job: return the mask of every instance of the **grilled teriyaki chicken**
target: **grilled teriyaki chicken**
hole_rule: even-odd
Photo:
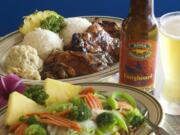
[[[111,37],[111,35],[107,32],[104,29],[101,25],[97,23],[93,23],[87,30],[85,33],[77,33],[73,34],[71,44],[66,48],[67,50],[80,51],[92,53],[106,52],[110,54],[114,59],[114,63],[117,62],[119,57],[118,58],[119,52],[119,47],[120,43],[119,38],[115,38]]]
[[[95,18],[94,23],[97,23],[103,27],[103,29],[111,35],[111,37],[116,38],[120,39],[118,38],[120,38],[120,34],[121,24],[119,23],[114,22],[110,21],[103,20],[98,18]]]
[[[93,53],[86,53],[79,51],[66,51],[54,50],[50,56],[47,59],[44,64],[46,65],[43,70],[42,75],[41,73],[42,79],[48,78],[47,77],[56,79],[61,78],[65,78],[77,76],[84,75],[96,72],[104,69],[113,64],[113,59],[106,53],[103,54],[99,53],[91,54]]]
[[[119,38],[116,38],[115,35],[111,36],[111,33],[113,33],[113,29],[117,34],[117,28],[114,23],[100,22],[99,20],[95,20],[95,22],[88,28],[86,32],[82,33],[75,33],[73,34],[71,44],[67,45],[66,46],[65,51],[55,50],[52,52],[44,63],[44,67],[42,73],[41,71],[41,75],[42,79],[49,77],[49,78],[60,79],[68,78],[78,76],[85,75],[97,72],[102,70],[118,62],[119,56],[119,50],[120,42]],[[107,31],[103,30],[105,28]]]

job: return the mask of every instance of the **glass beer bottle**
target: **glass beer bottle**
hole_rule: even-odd
[[[121,35],[121,44],[122,42],[120,49],[120,73],[119,82],[128,85],[132,85],[132,86],[140,88],[147,91],[152,90],[155,77],[155,69],[156,51],[157,45],[156,47],[157,35],[157,27],[155,17],[154,18],[153,0],[131,0],[130,3],[130,8],[128,17],[124,20],[122,24]]]

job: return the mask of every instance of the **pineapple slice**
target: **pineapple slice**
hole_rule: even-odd
[[[36,112],[40,112],[44,110],[45,109],[41,106],[37,104],[37,103],[23,95],[17,92],[12,92],[14,93],[11,93],[9,98],[7,111],[6,114],[6,119],[5,121],[6,125],[10,125],[14,124],[18,121],[20,117],[25,115],[29,113]]]
[[[81,86],[75,85],[71,85],[73,84],[62,82],[57,80],[49,79],[49,78],[45,80],[45,84],[44,85],[45,91],[49,96],[49,97],[46,101],[46,105],[48,105],[54,103],[63,103],[68,101],[72,98],[76,96],[80,92],[81,88]]]
[[[41,21],[45,19],[50,16],[55,15],[55,16],[59,16],[59,14],[58,14],[54,11],[47,10],[43,11],[38,11],[28,16],[25,16],[24,19],[22,26],[19,28],[20,33],[25,34],[23,35],[27,34],[27,33],[32,31],[36,28],[40,26]]]

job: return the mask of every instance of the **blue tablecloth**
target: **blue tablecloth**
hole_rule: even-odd
[[[22,21],[22,16],[24,16],[31,13],[36,10],[52,9],[60,13],[64,16],[67,17],[71,16],[90,15],[101,15],[114,16],[123,18],[127,16],[129,7],[129,0],[0,0],[0,17],[1,15],[0,22],[0,36],[2,36],[15,30],[18,28]],[[167,12],[180,10],[180,0],[154,0],[155,6],[155,14],[156,16],[160,16],[165,13]]]

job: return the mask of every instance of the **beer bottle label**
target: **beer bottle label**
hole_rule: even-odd
[[[122,44],[121,48],[120,61],[120,82],[129,85],[131,85],[139,87],[144,87],[148,86],[153,85],[155,73],[156,47],[156,41],[150,40],[143,40],[139,41],[130,41],[125,43],[127,44]]]

